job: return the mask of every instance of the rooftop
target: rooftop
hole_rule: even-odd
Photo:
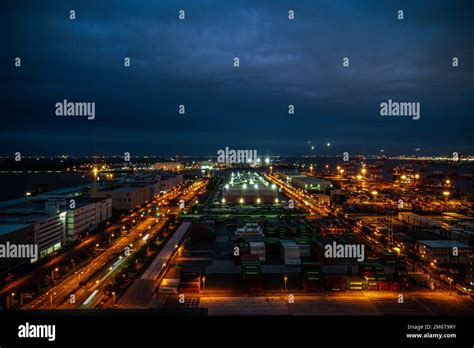
[[[126,193],[129,192],[133,192],[139,190],[143,188],[143,186],[122,186],[118,187],[112,187],[103,189],[102,191],[118,192],[122,192]]]
[[[463,248],[471,248],[470,246],[461,242],[454,240],[420,240],[419,243],[421,243],[431,248],[450,248],[454,247]]]
[[[0,224],[0,235],[5,235],[15,231],[32,225],[28,224]]]

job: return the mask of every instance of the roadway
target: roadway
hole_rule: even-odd
[[[296,206],[300,206],[311,214],[317,214],[323,218],[329,214],[322,208],[318,207],[311,196],[297,191],[296,189],[275,177],[275,176],[268,174],[264,174],[266,179],[271,182],[280,187],[287,196],[294,201]]]
[[[98,294],[112,277],[118,272],[120,265],[127,256],[125,253],[127,246],[132,253],[136,249],[142,238],[146,234],[154,235],[161,229],[168,219],[149,217],[130,230],[128,235],[124,236],[117,240],[88,264],[64,279],[61,279],[59,283],[46,292],[23,307],[23,309],[30,309],[67,308],[79,306],[85,302],[91,294],[97,290],[96,294]],[[153,204],[168,200],[176,199],[181,193],[181,189],[174,189],[168,193],[152,201],[131,216],[139,215],[144,212],[149,212]],[[171,213],[177,208],[173,207],[163,206],[162,209]],[[70,295],[75,294],[75,299],[74,303],[70,303]],[[86,287],[80,287],[79,281],[86,281]],[[96,301],[89,301],[85,306],[94,305]],[[110,227],[113,231],[117,226]],[[187,187],[182,189],[187,192]],[[199,186],[201,187],[202,181]]]
[[[431,316],[436,315],[471,315],[474,310],[474,301],[465,299],[460,296],[450,295],[443,291],[423,291],[403,293],[403,303],[399,303],[399,292],[377,291],[353,291],[349,292],[313,294],[301,293],[295,293],[293,304],[289,300],[288,294],[265,293],[252,296],[225,296],[221,294],[189,295],[198,298],[199,308],[208,308],[208,315],[258,315],[316,315],[329,316],[352,315],[356,316],[367,315],[381,316],[386,315],[412,315],[416,316],[423,315]],[[168,303],[178,303],[171,298]]]

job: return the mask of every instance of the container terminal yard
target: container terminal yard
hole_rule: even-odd
[[[2,289],[4,304],[9,309],[28,310],[61,309],[143,309],[162,310],[166,313],[183,312],[213,315],[469,315],[474,310],[473,275],[474,215],[468,200],[457,193],[449,178],[444,178],[441,192],[433,191],[429,178],[416,173],[408,183],[402,175],[395,175],[392,181],[378,180],[376,168],[362,164],[357,172],[343,164],[316,170],[313,166],[289,168],[278,163],[256,167],[223,168],[208,163],[207,170],[197,171],[193,168],[171,171],[161,177],[168,181],[138,207],[127,212],[123,209],[119,218],[105,223],[102,232],[80,234],[72,248],[66,247],[48,256],[41,266],[5,284]],[[142,174],[123,174],[127,179],[100,186],[81,188],[81,195],[95,197],[98,190],[129,191],[131,181],[143,187],[156,187],[157,176],[146,171]],[[93,170],[97,176],[110,177],[114,169]],[[36,201],[48,204],[52,197],[38,195]],[[73,191],[63,190],[54,196],[68,198]],[[112,196],[113,215],[120,202]],[[2,214],[9,215],[7,204]]]
[[[457,188],[458,179],[454,174],[431,177],[420,172],[399,175],[400,167],[394,170],[392,180],[381,180],[379,164],[369,165],[362,163],[355,169],[344,163],[317,167],[312,165],[290,166],[276,162],[258,166],[223,167],[211,162],[202,171],[197,164],[157,175],[156,170],[119,174],[113,167],[93,168],[94,176],[109,178],[108,182],[37,195],[26,202],[8,201],[3,204],[0,214],[13,217],[11,206],[50,204],[73,197],[96,204],[109,199],[111,214],[96,230],[71,231],[72,244],[65,241],[61,248],[40,258],[38,267],[19,264],[9,268],[1,290],[4,308],[19,310],[122,310],[137,309],[203,315],[467,315],[474,313],[473,272],[474,218],[470,193],[461,193]],[[121,194],[141,187],[154,188],[133,210],[122,209]],[[97,195],[101,191],[119,192],[108,197]]]

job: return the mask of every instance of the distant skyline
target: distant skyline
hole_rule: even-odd
[[[386,155],[448,155],[454,152],[474,155],[473,133],[474,47],[473,2],[468,0],[439,1],[318,0],[306,1],[134,1],[6,1],[0,2],[0,57],[1,103],[0,156],[12,156],[16,151],[25,156],[70,154],[75,156],[120,154],[169,156],[180,155],[212,155],[225,146],[237,149],[257,149],[262,156],[285,155],[339,155],[343,153],[377,155],[383,148]],[[403,102],[420,102],[421,119],[379,116],[380,104],[390,99]],[[55,116],[55,103],[64,101],[95,103],[95,118]],[[185,9],[185,21],[178,20],[178,12]],[[70,9],[76,10],[76,20],[69,20]],[[295,10],[295,20],[288,20],[289,9]],[[404,10],[404,20],[397,20],[398,9]],[[343,57],[350,58],[350,67],[343,67]],[[459,67],[452,67],[452,57],[459,58]],[[240,58],[240,67],[233,67],[234,56]],[[295,115],[288,115],[289,104],[295,106]],[[21,57],[21,67],[14,67],[15,57]],[[178,107],[185,104],[186,114],[179,115]],[[130,67],[124,67],[124,57],[130,57]]]

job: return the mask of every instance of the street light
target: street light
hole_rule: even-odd
[[[59,268],[56,268],[52,270],[51,273],[51,277],[54,282],[54,272],[58,272],[59,270]]]
[[[284,277],[284,292],[288,291],[287,290],[287,281],[288,279],[286,275]]]
[[[78,278],[78,281],[80,284],[81,280],[81,276],[83,273],[83,271],[80,272],[76,271],[75,274],[77,274]]]
[[[116,302],[116,293],[114,292],[112,292],[113,300],[113,306],[115,306]]]
[[[202,277],[203,287],[203,292],[205,289],[205,283],[206,277],[204,276]]]
[[[56,293],[51,293],[50,296],[50,304],[52,307],[53,303],[53,295],[56,295]]]
[[[14,301],[14,298],[15,294],[13,291],[11,294],[7,295],[7,310],[10,309],[11,304],[12,303],[13,305]],[[11,300],[10,299],[11,296]],[[12,301],[11,303],[10,302],[11,301]]]

